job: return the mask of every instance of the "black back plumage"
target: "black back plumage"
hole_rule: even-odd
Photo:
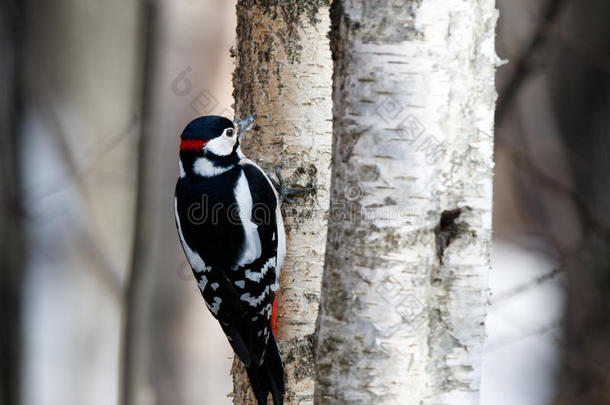
[[[220,268],[229,268],[239,253],[239,248],[244,242],[243,228],[236,211],[237,205],[234,194],[234,187],[242,173],[241,167],[236,166],[226,172],[210,178],[206,178],[198,176],[186,177],[178,180],[176,190],[178,209],[182,230],[185,240],[193,250],[199,254],[207,265]]]

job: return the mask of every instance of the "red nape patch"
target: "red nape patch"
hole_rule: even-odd
[[[180,151],[201,151],[204,145],[208,143],[210,141],[208,140],[186,139],[182,139],[180,143]]]
[[[277,335],[277,326],[276,309],[276,305],[277,297],[273,300],[272,311],[270,321],[273,332],[276,337]]]

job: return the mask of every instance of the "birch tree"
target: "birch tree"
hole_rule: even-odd
[[[319,404],[477,404],[490,264],[493,146],[494,75],[495,69],[494,33],[497,14],[493,0],[376,0],[335,0],[331,12],[331,47],[334,61],[333,112],[334,126],[331,201],[327,248],[315,348],[317,380],[315,402]]]
[[[282,270],[278,295],[278,341],[286,372],[286,404],[312,404],[314,383],[313,374],[312,340],[318,306],[326,238],[328,205],[330,182],[330,159],[332,128],[331,78],[332,70],[331,56],[326,35],[329,28],[329,8],[324,0],[294,0],[283,2],[271,2],[252,0],[239,0],[237,6],[237,32],[236,67],[234,78],[235,116],[240,117],[253,113],[258,115],[255,127],[245,135],[242,144],[243,153],[256,162],[269,173],[273,173],[276,165],[280,166],[287,185],[317,186],[317,193],[290,205],[283,204],[283,213],[287,236],[287,255]],[[234,404],[255,404],[243,366],[237,359],[233,365]]]

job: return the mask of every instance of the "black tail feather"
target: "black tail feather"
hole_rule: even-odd
[[[285,389],[284,382],[284,368],[278,348],[272,333],[269,340],[265,353],[264,360],[262,364],[258,367],[253,361],[250,367],[246,367],[249,380],[258,403],[258,405],[267,405],[268,392],[272,393],[274,405],[283,405],[283,401]]]

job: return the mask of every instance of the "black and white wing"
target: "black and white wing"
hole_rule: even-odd
[[[251,338],[255,347],[253,357],[257,362],[262,360],[271,332],[271,323],[274,307],[275,294],[278,288],[280,270],[285,254],[285,234],[277,195],[266,175],[259,167],[249,161],[244,160],[241,165],[244,177],[247,182],[251,203],[250,224],[244,224],[246,235],[249,227],[256,230],[255,241],[249,241],[247,236],[245,250],[249,252],[256,250],[257,256],[254,260],[240,261],[235,269],[228,272],[229,276],[240,296],[240,300],[246,307],[245,311],[251,316],[249,320],[254,326],[257,335]],[[249,205],[248,201],[238,201],[240,205]]]
[[[211,179],[194,187],[177,185],[175,207],[176,221],[181,242],[209,310],[220,322],[234,350],[247,366],[252,360],[259,365],[263,360],[271,331],[270,323],[279,277],[279,270],[285,254],[285,236],[277,195],[263,171],[251,162],[244,160],[239,166],[224,175],[222,179]],[[219,201],[228,201],[230,196],[235,203],[224,212],[201,221],[194,221],[188,216],[192,206],[200,201],[202,193],[210,198],[205,202],[213,206]],[[214,207],[208,207],[207,212],[212,212]],[[225,188],[228,183],[232,185],[229,189]]]

